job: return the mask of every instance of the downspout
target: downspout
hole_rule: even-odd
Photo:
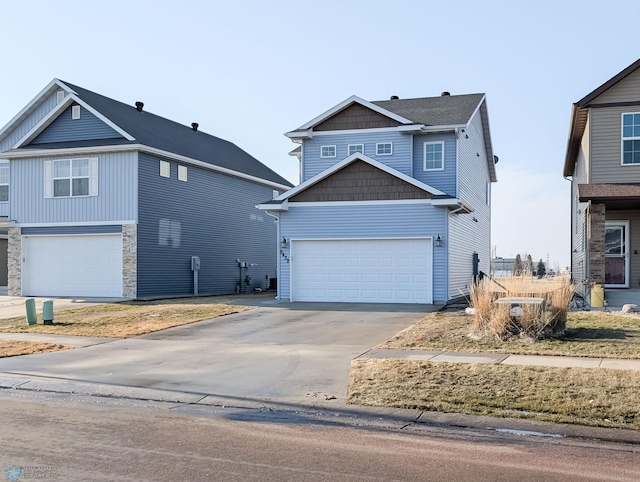
[[[280,301],[280,280],[279,282],[280,276],[280,260],[279,251],[281,235],[280,228],[279,217],[275,214],[270,211],[266,210],[264,212],[268,215],[272,217],[276,220],[277,227],[276,246],[276,276],[277,282],[276,295],[275,299]]]

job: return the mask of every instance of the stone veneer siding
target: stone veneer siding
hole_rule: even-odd
[[[123,258],[122,274],[123,278],[122,297],[128,299],[135,299],[137,296],[137,225],[133,224],[129,224],[122,227],[122,240]]]
[[[8,296],[21,296],[21,268],[22,264],[21,245],[21,228],[16,227],[8,228],[8,250],[7,254],[8,258]]]
[[[605,220],[606,210],[604,204],[596,204],[592,203],[590,207],[589,224],[590,222],[589,231],[589,278],[591,282],[598,284],[604,285],[605,281]]]

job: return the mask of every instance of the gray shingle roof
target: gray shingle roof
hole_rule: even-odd
[[[372,101],[376,105],[419,124],[434,126],[443,125],[461,125],[466,124],[479,105],[485,94],[446,95],[437,97],[406,99],[395,99],[383,101]]]
[[[146,111],[139,112],[135,107],[98,94],[67,82],[61,81],[76,93],[85,102],[136,139],[130,142],[123,139],[121,143],[141,144],[191,158],[224,168],[255,177],[287,186],[292,186],[291,183],[239,147],[230,142],[201,131],[194,131],[190,126],[186,126]],[[56,147],[70,147],[58,143]]]

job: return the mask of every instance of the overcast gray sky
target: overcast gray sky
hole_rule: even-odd
[[[353,94],[368,100],[436,96],[445,90],[455,94],[483,92],[487,95],[494,151],[500,157],[493,192],[492,242],[498,256],[513,257],[518,253],[530,253],[535,260],[549,258],[551,265],[569,265],[569,182],[561,177],[572,104],[637,59],[639,2],[633,0],[589,1],[565,0],[526,2],[456,0],[452,2],[421,0],[225,1],[149,1],[1,0],[0,41],[3,53],[0,67],[0,125],[4,125],[54,77],[130,104],[141,99],[147,110],[185,124],[199,122],[201,130],[232,141],[294,183],[298,180],[298,162],[287,154],[295,146],[282,134],[299,126]]]

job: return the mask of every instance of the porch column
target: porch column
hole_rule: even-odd
[[[605,281],[605,217],[606,213],[605,204],[596,204],[592,203],[590,207],[589,222],[589,227],[588,231],[589,235],[589,254],[589,269],[588,278],[594,283],[604,285]]]

